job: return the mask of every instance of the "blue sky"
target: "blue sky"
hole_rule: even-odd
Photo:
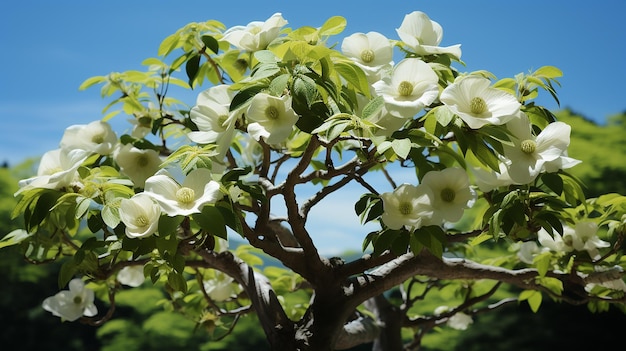
[[[78,87],[88,77],[141,68],[140,61],[154,55],[161,40],[189,22],[217,19],[228,27],[265,19],[280,11],[291,27],[320,26],[329,16],[340,15],[348,19],[348,27],[336,40],[355,32],[377,31],[394,40],[404,15],[416,10],[423,11],[444,27],[443,46],[462,44],[464,71],[486,69],[502,79],[546,65],[558,66],[564,73],[558,92],[562,107],[568,107],[602,124],[608,116],[626,110],[626,102],[623,85],[626,80],[626,31],[622,24],[626,2],[618,0],[578,1],[528,0],[517,2],[491,0],[356,1],[321,0],[311,1],[165,1],[161,0],[55,1],[5,1],[0,12],[0,32],[2,77],[0,81],[0,161],[14,164],[56,148],[66,127],[73,124],[85,124],[102,117],[101,111],[108,101],[101,100],[98,87],[79,92]],[[338,202],[319,215],[321,219],[332,217],[343,204]],[[540,101],[553,110],[559,107],[546,95]],[[333,231],[326,236],[336,242],[341,242]],[[194,92],[185,100],[191,105],[195,100]],[[351,228],[334,228],[343,232]]]
[[[142,68],[140,62],[147,57],[154,56],[161,40],[188,22],[216,19],[228,26],[244,24],[254,20],[263,20],[280,11],[293,28],[304,25],[319,26],[331,15],[345,16],[349,23],[344,35],[356,32],[376,31],[397,40],[395,31],[406,14],[416,10],[424,11],[444,28],[443,45],[461,44],[467,71],[486,69],[503,78],[549,64],[563,69],[562,86],[558,91],[562,107],[568,107],[600,123],[609,115],[626,110],[626,102],[623,85],[626,80],[626,31],[622,24],[626,1],[556,1],[528,0],[519,2],[474,0],[425,1],[340,1],[318,0],[313,2],[279,1],[165,1],[161,0],[55,1],[39,1],[5,2],[0,13],[0,41],[2,45],[0,65],[3,69],[0,85],[0,162],[7,161],[14,165],[28,157],[36,157],[57,146],[64,129],[71,124],[83,124],[101,118],[101,110],[107,102],[100,98],[98,87],[81,92],[77,88],[86,78],[111,72]],[[559,107],[547,97],[542,100],[551,110]],[[190,93],[188,102],[192,105],[194,98]]]

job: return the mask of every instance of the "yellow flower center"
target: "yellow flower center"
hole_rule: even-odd
[[[487,105],[485,101],[485,100],[480,97],[475,97],[471,100],[470,105],[470,109],[473,114],[478,114],[476,115],[482,114],[487,111]]]
[[[79,296],[74,296],[73,300],[73,304],[74,303],[78,305],[80,305],[82,302],[82,298]]]
[[[523,152],[527,154],[531,154],[535,152],[536,148],[536,142],[533,140],[524,140],[523,142],[522,140],[520,147]]]
[[[398,92],[400,96],[405,96],[403,97],[410,96],[412,93],[414,88],[413,84],[407,81],[402,81],[398,86]]]
[[[182,187],[176,191],[176,198],[179,203],[186,204],[192,203],[195,199],[195,193],[193,189],[186,187]]]
[[[413,207],[411,203],[409,202],[401,202],[399,206],[399,210],[402,215],[408,215],[412,213],[413,209]]]
[[[275,120],[278,119],[280,113],[279,113],[278,109],[274,106],[268,106],[265,110],[265,114],[267,118],[271,120]]]
[[[145,154],[141,154],[137,156],[136,160],[136,164],[141,167],[143,167],[147,166],[149,162],[148,158]]]
[[[144,227],[148,225],[149,223],[149,222],[148,218],[144,215],[141,215],[135,218],[135,225],[139,227]]]
[[[568,246],[572,246],[573,244],[573,238],[571,236],[567,235],[565,236],[563,236],[563,242]]]
[[[96,144],[100,144],[104,142],[104,135],[102,134],[96,134],[92,136],[92,140],[91,141]]]
[[[456,193],[453,189],[447,187],[443,189],[442,188],[440,195],[442,200],[446,202],[451,202],[455,199]]]
[[[228,118],[228,115],[220,115],[218,118],[218,123],[220,127],[224,127]]]
[[[361,52],[361,60],[365,63],[369,63],[373,61],[375,57],[375,55],[373,51],[369,49]]]
[[[99,193],[99,189],[98,186],[90,182],[86,183],[80,191],[79,193],[85,197],[90,198],[96,197],[94,196]]]

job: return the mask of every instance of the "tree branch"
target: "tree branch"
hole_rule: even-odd
[[[242,286],[251,302],[256,312],[260,322],[271,345],[275,345],[280,340],[285,340],[284,335],[288,333],[293,340],[294,327],[293,322],[289,319],[281,305],[267,277],[258,272],[255,272],[252,267],[229,252],[216,253],[216,252],[201,249],[194,251],[202,258],[206,268],[211,268],[216,269],[225,273],[232,277]]]

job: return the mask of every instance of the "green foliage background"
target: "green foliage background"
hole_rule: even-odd
[[[14,247],[7,247],[0,253],[0,279],[3,283],[0,289],[0,345],[19,345],[20,351],[39,350],[45,345],[46,349],[115,351],[154,350],[268,350],[267,343],[254,315],[242,318],[231,335],[221,340],[216,340],[222,333],[198,329],[194,322],[168,310],[164,302],[165,296],[160,290],[146,286],[126,290],[118,294],[115,319],[98,328],[72,323],[60,323],[59,319],[41,309],[43,299],[56,293],[58,265],[33,265],[25,263]],[[564,306],[546,302],[535,315],[524,305],[506,308],[493,313],[478,316],[469,330],[462,332],[444,328],[440,329],[424,338],[424,348],[428,350],[493,350],[581,349],[587,345],[596,349],[613,345],[626,321],[626,316],[615,310],[602,314],[592,314],[583,306]],[[587,183],[586,195],[590,197],[612,192],[626,194],[626,141],[623,137],[626,131],[626,113],[617,114],[608,118],[607,125],[599,125],[566,109],[555,112],[558,119],[572,126],[570,156],[584,162],[570,171]],[[21,227],[21,222],[11,219],[11,212],[16,203],[13,194],[17,189],[17,181],[32,175],[35,159],[16,166],[0,168],[0,236]],[[586,335],[583,340],[570,335]],[[438,306],[422,306],[431,310]],[[104,311],[108,306],[98,305]]]

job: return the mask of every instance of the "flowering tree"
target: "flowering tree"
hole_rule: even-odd
[[[626,312],[623,241],[626,230],[626,197],[614,193],[586,200],[581,182],[566,171],[580,162],[568,156],[570,127],[533,100],[543,91],[557,99],[555,87],[562,72],[551,66],[499,80],[487,71],[460,73],[452,64],[462,63],[460,45],[441,47],[442,27],[422,12],[406,14],[397,31],[399,39],[390,39],[376,32],[350,34],[337,44],[331,39],[347,26],[343,17],[332,17],[319,27],[286,28],[287,22],[279,13],[264,21],[227,29],[218,21],[188,24],[161,42],[157,57],[144,60],[147,72],[131,71],[90,78],[80,88],[102,85],[102,96],[112,99],[102,120],[67,128],[58,149],[44,153],[36,176],[21,181],[14,216],[23,216],[26,228],[9,233],[0,242],[0,246],[20,245],[27,260],[38,263],[62,260],[58,286],[70,288],[44,300],[42,308],[65,320],[99,325],[115,317],[115,292],[150,283],[164,288],[173,307],[218,336],[230,333],[241,315],[255,312],[273,350],[336,350],[371,342],[376,350],[418,349],[423,335],[437,326],[466,329],[475,314],[526,301],[535,312],[544,298],[575,304],[587,304],[592,311],[604,311],[614,306]],[[355,207],[337,216],[357,216],[363,224],[363,255],[359,258],[323,257],[316,245],[316,225],[308,220],[311,209],[328,203],[330,194],[351,194],[347,189],[361,188],[362,196],[351,200]],[[198,89],[206,84],[192,107],[167,95],[175,87]],[[131,128],[119,135],[106,122],[120,112],[130,117]],[[421,308],[431,299],[447,302],[428,312]],[[396,184],[397,173],[411,171],[412,181]],[[413,339],[403,346],[402,328],[413,330]],[[280,261],[280,265],[262,266],[268,255]],[[400,302],[391,302],[388,292],[394,291]]]

